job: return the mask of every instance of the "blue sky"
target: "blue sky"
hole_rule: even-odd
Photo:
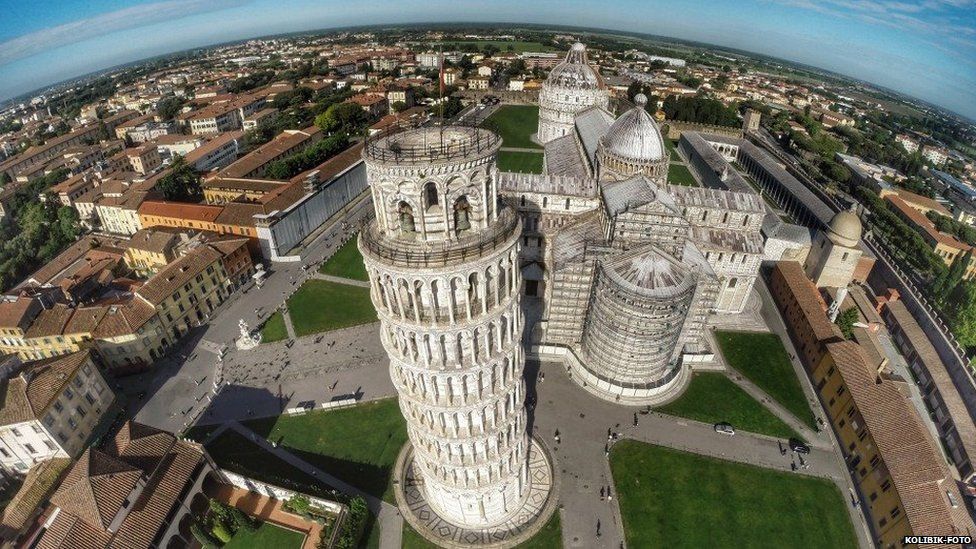
[[[105,67],[168,52],[253,36],[350,25],[447,21],[547,23],[608,28],[678,37],[772,55],[829,69],[902,91],[976,119],[976,0],[721,0],[682,2],[674,0],[531,0],[422,0],[351,1],[319,0],[68,0],[46,1],[0,0],[0,100]]]

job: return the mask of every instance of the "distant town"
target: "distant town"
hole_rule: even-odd
[[[600,31],[472,26],[375,28],[269,37],[157,58],[52,87],[0,109],[0,538],[4,547],[547,547],[762,546],[790,531],[789,546],[974,546],[976,503],[976,124],[953,113],[843,75],[718,47]]]

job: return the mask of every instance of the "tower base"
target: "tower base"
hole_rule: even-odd
[[[423,486],[423,479],[417,474],[413,464],[413,450],[411,442],[406,443],[399,454],[394,470],[394,492],[397,504],[403,516],[413,529],[429,541],[441,547],[452,549],[475,547],[503,549],[516,546],[534,536],[548,521],[556,507],[558,487],[548,452],[540,442],[530,438],[528,479],[530,483],[529,494],[522,508],[517,510],[508,521],[496,526],[487,528],[474,528],[455,525],[440,517],[426,501]]]

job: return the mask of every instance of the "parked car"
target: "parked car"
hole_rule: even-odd
[[[735,430],[733,426],[729,423],[725,422],[715,423],[714,428],[715,432],[726,435],[731,436],[735,436]]]
[[[789,446],[791,450],[797,453],[804,454],[809,454],[811,450],[809,446],[800,440],[792,437],[789,440]]]

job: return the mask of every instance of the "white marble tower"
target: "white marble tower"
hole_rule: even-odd
[[[501,140],[489,130],[468,127],[416,128],[368,141],[363,153],[377,217],[360,234],[359,244],[370,278],[372,299],[380,317],[382,340],[391,360],[390,371],[408,428],[414,470],[422,480],[422,495],[433,511],[443,519],[462,528],[488,528],[510,522],[524,507],[530,491],[529,466],[530,441],[526,429],[524,362],[522,344],[523,318],[520,306],[519,242],[521,230],[518,215],[498,202],[496,156]]]

